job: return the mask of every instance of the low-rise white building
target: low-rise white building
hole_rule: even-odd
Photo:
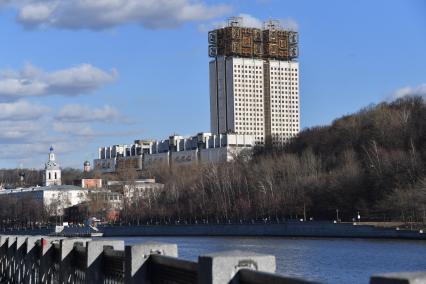
[[[184,136],[174,135],[165,140],[156,141],[148,140],[136,140],[134,144],[128,145],[117,145],[99,148],[98,154],[98,159],[94,160],[95,169],[104,172],[112,172],[116,170],[134,168],[132,169],[140,170],[156,166],[189,165],[194,164],[217,163],[232,161],[237,156],[243,152],[251,152],[255,144],[254,135],[238,134],[231,133],[223,134],[200,133],[193,136]]]
[[[57,215],[63,215],[63,209],[88,201],[88,190],[80,187],[69,185],[50,185],[50,186],[22,188],[12,189],[0,191],[0,199],[6,197],[13,197],[21,199],[30,199],[39,203],[44,207],[48,214],[52,216]]]
[[[124,181],[108,181],[107,186],[108,190],[122,193],[124,197],[128,200],[136,199],[145,198],[150,194],[160,191],[164,188],[164,184],[156,182],[155,179],[138,179],[140,180]]]

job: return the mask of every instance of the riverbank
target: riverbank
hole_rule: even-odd
[[[190,224],[168,225],[116,226],[98,226],[99,232],[103,233],[103,237],[121,237],[144,236],[225,236],[250,237],[303,237],[326,238],[362,238],[385,239],[399,239],[426,240],[426,234],[419,231],[407,230],[369,225],[346,223],[318,222],[316,221],[304,222],[288,221],[290,222],[278,223],[232,224]],[[29,235],[49,235],[54,233],[54,228],[44,228],[42,229],[33,229],[7,230],[0,232],[6,234]]]
[[[355,225],[351,223],[311,222],[286,222],[274,224],[270,223],[266,224],[212,224],[180,225],[155,225],[133,226],[103,226],[98,229],[107,237],[140,236],[236,236],[291,237],[307,237],[330,238],[367,238],[390,239],[403,239],[426,240],[426,234],[416,231],[404,230],[400,230],[393,228],[386,228],[369,225]]]

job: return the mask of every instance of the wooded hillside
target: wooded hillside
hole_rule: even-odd
[[[360,212],[362,219],[385,220],[424,221],[426,212],[426,106],[421,97],[410,97],[365,108],[354,114],[337,119],[329,126],[310,128],[302,131],[297,139],[284,148],[269,150],[258,150],[252,160],[247,164],[242,157],[234,163],[201,167],[178,168],[171,170],[156,170],[150,173],[166,185],[164,192],[146,204],[146,200],[129,208],[126,214],[128,218],[200,219],[222,219],[245,220],[265,218],[275,219],[294,218],[335,219],[337,208],[341,219],[351,220]]]

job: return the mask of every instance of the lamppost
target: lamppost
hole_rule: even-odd
[[[339,222],[339,209],[336,209],[336,221]]]

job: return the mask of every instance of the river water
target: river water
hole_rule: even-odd
[[[249,237],[245,238],[239,237],[123,237],[110,239],[124,239],[127,244],[134,244],[149,241],[157,241],[177,244],[179,257],[195,261],[199,255],[228,250],[243,250],[276,255],[277,272],[286,275],[329,283],[368,283],[371,275],[380,273],[404,271],[426,271],[426,241],[418,241],[373,240],[365,239],[345,239],[269,238],[261,237],[257,238]]]

